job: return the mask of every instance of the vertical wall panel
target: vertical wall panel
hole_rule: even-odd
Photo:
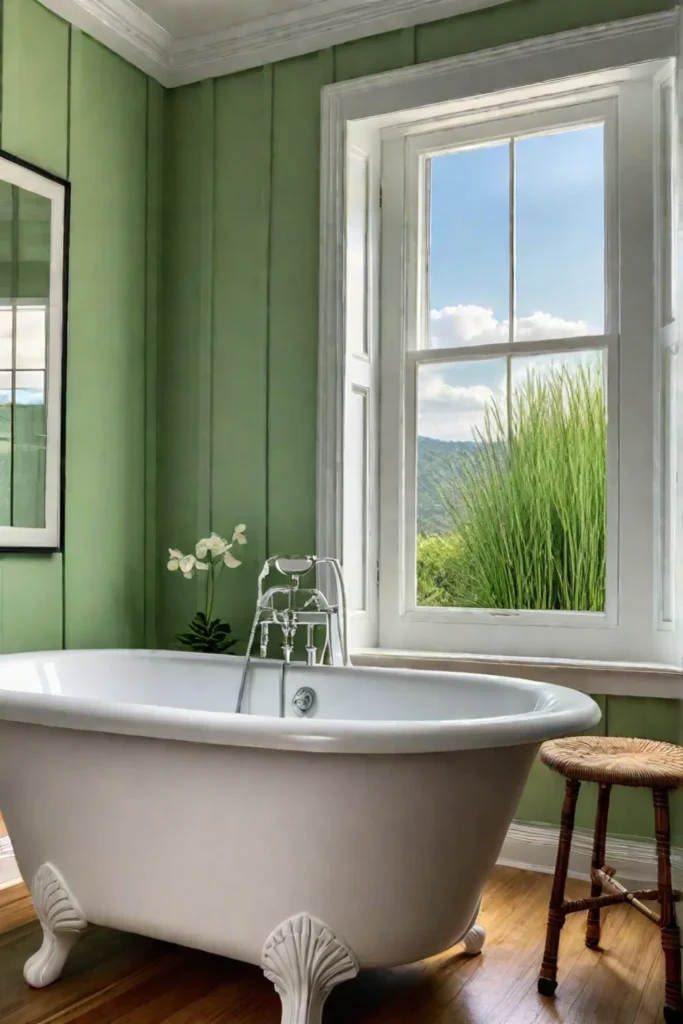
[[[320,89],[332,79],[332,57],[329,50],[277,64],[274,69],[274,89],[269,327],[268,488],[268,541],[270,552],[309,553],[315,548],[315,487],[318,321]]]
[[[158,422],[159,320],[161,293],[161,240],[162,218],[164,90],[155,80],[149,79],[147,85],[147,209],[146,232],[146,339],[145,406],[146,437],[145,452],[145,500],[146,512],[145,535],[145,644],[149,647],[156,646],[157,630],[157,569],[159,565],[159,555],[157,539],[157,474]]]
[[[175,633],[186,626],[196,608],[197,587],[177,574],[165,570],[167,548],[174,547],[190,552],[198,536],[197,510],[199,442],[199,408],[212,396],[200,394],[199,385],[199,341],[201,329],[201,276],[207,257],[202,248],[200,181],[204,178],[199,169],[212,147],[212,138],[206,138],[206,125],[202,117],[202,93],[199,85],[171,91],[167,98],[164,143],[164,217],[162,247],[163,300],[159,354],[158,419],[159,441],[158,478],[158,500],[159,642],[163,647],[172,644]]]
[[[334,70],[335,80],[339,82],[395,69],[413,64],[415,57],[416,28],[410,27],[393,32],[367,38],[336,46],[334,50]]]
[[[71,130],[72,229],[70,271],[70,325],[68,359],[65,596],[66,646],[141,646],[144,633],[145,414],[146,144],[147,89],[145,75],[75,29],[72,43]]]
[[[54,173],[65,177],[67,173],[68,135],[69,25],[34,0],[3,0],[2,106],[2,147]]]
[[[196,538],[207,536],[212,527],[212,467],[213,445],[212,428],[213,386],[212,379],[214,338],[213,334],[214,252],[215,225],[214,220],[215,148],[214,80],[206,80],[200,83],[200,123],[201,141],[197,171],[196,187],[199,191],[200,245],[198,312],[199,330],[197,341],[197,355],[199,382],[197,472],[198,472]]]
[[[34,0],[5,0],[3,7],[2,112],[2,148],[63,177],[67,175],[68,133],[68,91],[70,27]],[[3,652],[58,648],[62,647],[63,619],[62,582],[62,555],[22,555],[0,555],[0,644]]]
[[[633,736],[676,743],[680,742],[681,722],[681,703],[672,700],[623,697],[608,697],[608,726],[610,735],[629,737]],[[616,834],[654,837],[654,816],[651,791],[647,789],[629,790],[620,786],[614,792],[610,810],[610,830]],[[683,838],[680,794],[674,793],[671,798],[672,814],[672,832],[679,843]]]
[[[243,564],[237,571],[225,571],[216,603],[216,612],[228,620],[244,643],[252,617],[257,575],[266,556],[267,436],[268,280],[272,103],[273,72],[271,66],[220,79],[216,87],[216,176],[215,185],[213,453],[212,480],[214,530],[225,535],[241,520],[248,525],[248,544],[237,553]]]

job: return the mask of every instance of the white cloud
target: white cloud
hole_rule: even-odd
[[[507,342],[509,338],[509,319],[498,320],[490,308],[469,304],[460,304],[430,311],[429,326],[430,346],[434,349]],[[568,320],[538,311],[527,317],[518,318],[516,322],[516,340],[523,341],[585,336],[600,333],[597,328],[583,320]]]
[[[504,400],[505,376],[504,364],[495,358],[490,360],[424,365],[419,373],[418,434],[436,439],[457,441],[472,440],[474,428],[482,428],[486,406]],[[432,348],[447,348],[504,342],[508,341],[509,321],[497,319],[491,309],[474,305],[458,305],[430,311],[430,340]],[[571,321],[540,311],[517,321],[517,338],[524,341],[586,336],[599,333],[596,328],[584,321]],[[529,366],[534,365],[541,370],[559,359],[564,363],[585,361],[585,355],[576,353],[566,357],[548,356],[513,361],[513,382],[524,380]]]
[[[486,407],[503,396],[502,390],[482,384],[462,386],[448,382],[448,370],[438,366],[425,366],[419,373],[419,416],[418,431],[419,435],[445,440],[471,440],[474,428],[483,426]]]

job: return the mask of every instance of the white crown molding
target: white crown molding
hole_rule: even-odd
[[[504,3],[509,0],[375,0],[371,3],[354,0],[318,0],[299,9],[259,18],[213,32],[176,37],[146,14],[131,0],[39,0],[44,6],[101,42],[167,87],[173,87],[254,67],[346,42],[419,24],[424,24]],[[625,37],[634,32],[641,32],[649,21],[653,30],[674,29],[677,13],[673,9],[652,15],[571,32],[578,46],[601,39]],[[521,59],[527,53],[539,53],[539,42],[549,53],[556,47],[553,41],[569,35],[564,34],[479,52],[456,59],[464,66],[474,66],[490,59],[490,54],[513,48]],[[436,63],[446,66],[449,60]]]
[[[259,18],[213,32],[176,37],[147,15],[131,0],[39,0],[44,6],[86,32],[168,87],[178,86],[296,56],[322,48],[385,32],[434,21],[504,3],[509,0],[375,0],[371,3],[354,0],[322,0],[291,11]]]
[[[300,55],[320,49],[382,33],[438,20],[500,4],[508,0],[375,0],[371,3],[351,0],[319,0],[316,4],[258,19],[220,31],[174,41],[171,51],[171,65],[174,84],[183,84],[203,78],[221,75]]]

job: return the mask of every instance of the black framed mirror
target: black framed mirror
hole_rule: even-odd
[[[67,274],[69,222],[69,183],[0,150],[0,551],[56,551],[62,549],[64,472],[63,463],[64,378],[67,314]]]

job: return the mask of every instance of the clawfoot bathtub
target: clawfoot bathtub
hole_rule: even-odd
[[[22,874],[29,884],[43,928],[43,945],[24,967],[28,984],[40,987],[57,979],[71,948],[88,922],[133,931],[262,965],[282,998],[284,1024],[318,1024],[329,990],[362,969],[400,965],[430,956],[461,940],[473,955],[481,950],[485,934],[476,921],[482,889],[498,855],[535,753],[543,739],[584,730],[600,719],[597,705],[583,694],[554,686],[502,678],[380,669],[283,667],[279,662],[256,662],[250,669],[243,715],[233,713],[240,682],[242,659],[158,652],[82,651],[0,657],[0,801]]]

